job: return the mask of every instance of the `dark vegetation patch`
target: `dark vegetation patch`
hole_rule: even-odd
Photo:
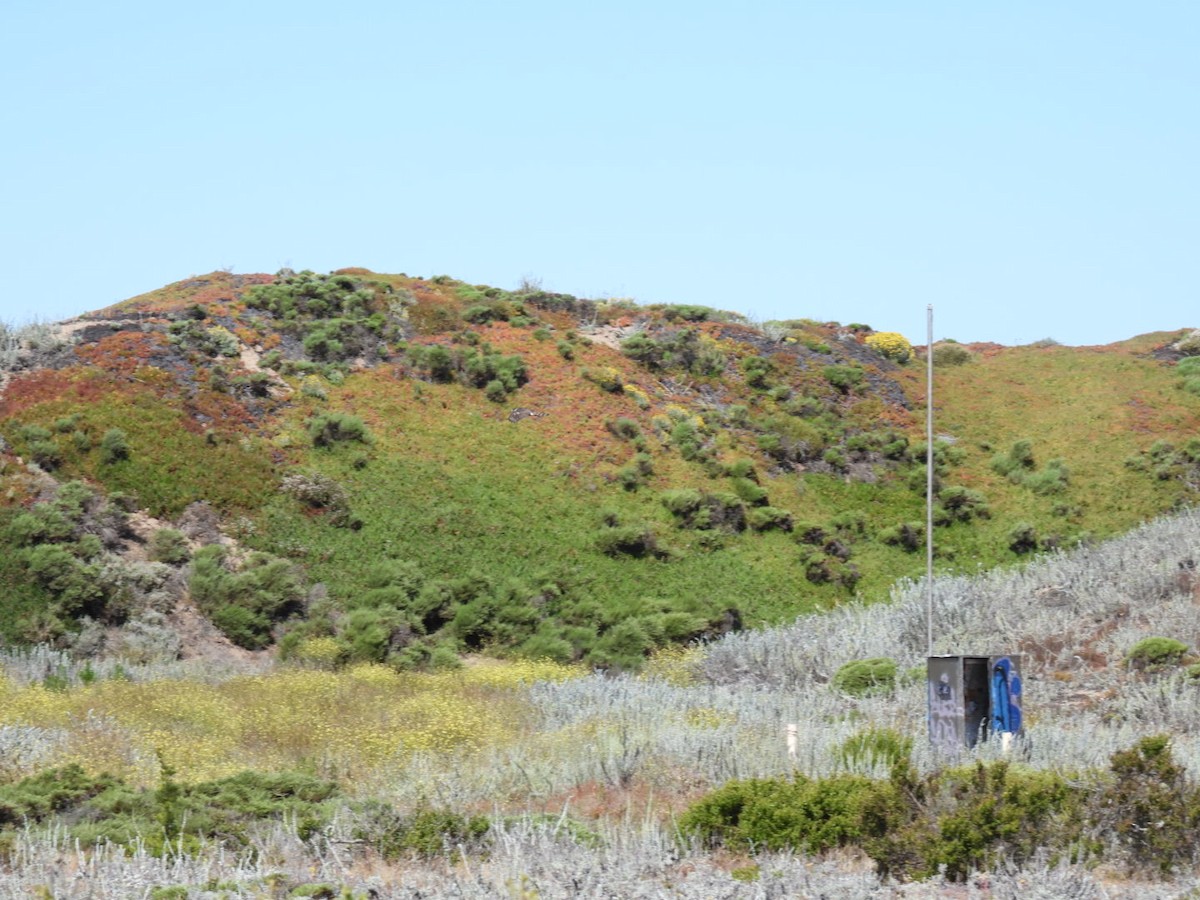
[[[269,773],[246,771],[226,778],[196,783],[177,782],[174,770],[162,763],[158,786],[142,789],[109,774],[89,775],[78,765],[66,766],[0,786],[0,858],[10,852],[17,832],[63,828],[72,840],[86,847],[104,843],[161,856],[179,852],[194,853],[214,844],[232,852],[253,852],[256,837],[273,823],[288,823],[303,842],[320,840],[337,814],[351,818],[353,839],[388,860],[407,858],[438,858],[464,852],[476,853],[486,850],[492,823],[487,817],[427,806],[403,813],[380,801],[350,801],[336,783],[292,770]]]
[[[1200,832],[1200,792],[1173,757],[1166,736],[1143,737],[1133,748],[1113,754],[1108,770],[1069,774],[1031,770],[1005,761],[948,769],[920,777],[909,767],[905,744],[895,735],[866,734],[846,747],[847,760],[891,762],[891,776],[884,780],[854,774],[733,781],[694,804],[680,819],[680,829],[710,845],[736,851],[791,850],[813,854],[852,846],[872,858],[879,873],[905,881],[928,878],[943,872],[947,878],[963,882],[973,872],[990,870],[999,863],[1021,866],[1040,854],[1071,862],[1120,861],[1131,874],[1161,876],[1189,863]]]

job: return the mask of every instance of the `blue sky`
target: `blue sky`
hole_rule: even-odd
[[[862,323],[924,340],[926,304],[934,304],[938,336],[1019,344],[1050,337],[1068,344],[1106,343],[1149,331],[1200,325],[1194,302],[1200,271],[1200,115],[1200,6],[1181,2],[758,2],[740,6],[699,2],[317,3],[87,3],[9,0],[0,9],[0,89],[6,137],[0,144],[0,319],[65,318],[198,273],[231,266],[241,272],[353,266],[514,287],[524,275],[574,295],[706,304],[766,319],[802,317]]]

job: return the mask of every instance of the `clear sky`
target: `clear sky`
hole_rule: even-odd
[[[1067,344],[1107,343],[1150,331],[1200,325],[1196,297],[1200,260],[1200,4],[1171,0],[755,2],[376,2],[303,2],[108,3],[8,0],[0,5],[0,108],[5,127],[0,145],[0,319],[62,319],[195,274],[231,266],[238,272],[355,266],[513,287],[526,275],[564,293],[717,306],[762,320],[797,317],[862,323],[924,341],[926,304],[935,305],[937,336],[1018,344],[1050,337]]]

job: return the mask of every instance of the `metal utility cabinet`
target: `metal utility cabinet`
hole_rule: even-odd
[[[928,720],[930,740],[935,749],[956,751],[964,747],[973,747],[979,741],[993,735],[1014,735],[1022,732],[1021,701],[1020,655],[993,655],[989,656],[929,656],[927,662],[928,700]]]

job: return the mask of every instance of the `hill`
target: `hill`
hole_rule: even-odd
[[[273,645],[295,659],[389,662],[400,668],[453,665],[462,653],[517,655],[632,669],[655,647],[790,619],[856,598],[882,600],[894,582],[923,572],[925,366],[902,339],[860,326],[796,320],[755,325],[734,313],[696,306],[581,299],[528,286],[517,291],[347,268],[334,274],[212,275],[189,279],[57,326],[5,332],[0,403],[0,583],[10,599],[0,612],[0,632],[9,642],[51,641],[79,652],[118,652],[138,661],[194,652],[257,652]],[[1187,330],[1152,334],[1107,347],[941,345],[937,347],[937,567],[942,574],[969,573],[1116,534],[1191,500],[1198,480],[1200,401],[1189,360],[1195,340]]]

